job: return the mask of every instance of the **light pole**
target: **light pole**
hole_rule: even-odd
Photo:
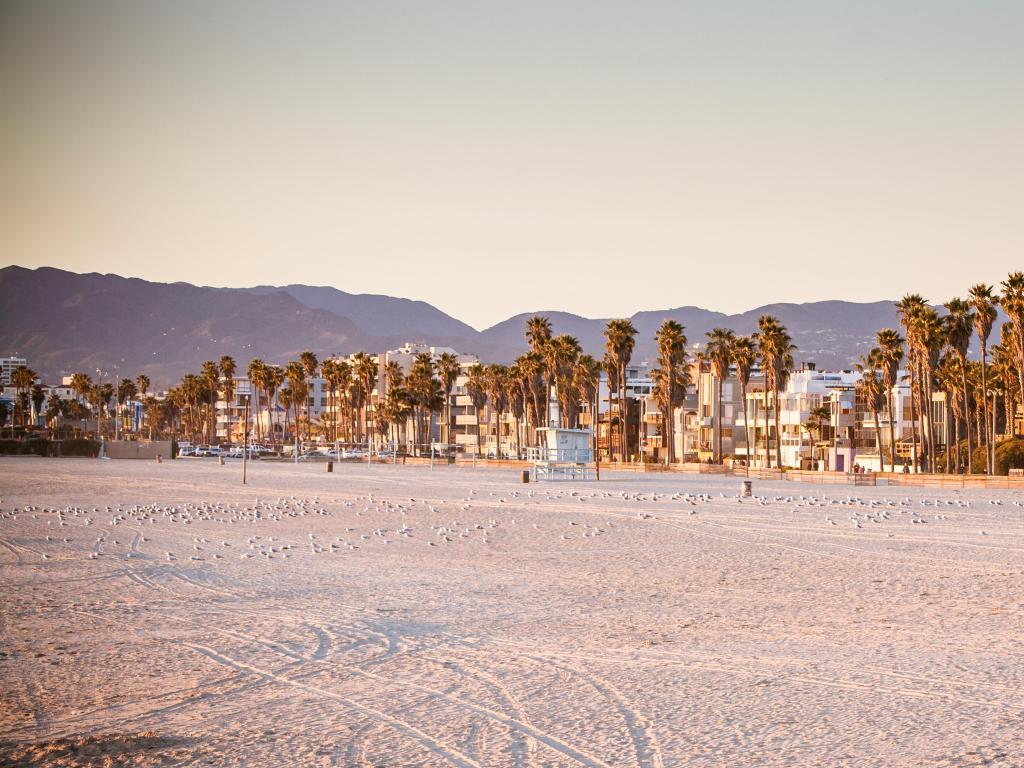
[[[120,440],[120,426],[121,408],[119,386],[120,385],[119,372],[115,372],[115,383],[113,396],[115,407],[115,441]],[[115,365],[115,371],[118,371],[117,367]]]
[[[97,431],[101,444],[101,448],[100,455],[102,456],[103,431],[102,426],[103,407],[102,398],[102,383],[103,371],[96,367],[97,379],[96,391],[97,411]]]
[[[242,468],[242,484],[245,485],[247,478],[247,464],[249,448],[249,409],[250,395],[246,394],[244,398],[243,437]]]

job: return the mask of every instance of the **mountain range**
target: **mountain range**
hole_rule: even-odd
[[[29,268],[9,266],[0,270],[0,355],[17,354],[27,358],[30,366],[50,382],[65,373],[102,369],[124,375],[148,374],[157,388],[168,385],[207,360],[231,354],[242,369],[256,356],[270,363],[284,363],[308,348],[321,356],[359,351],[380,352],[410,341],[450,347],[477,355],[483,362],[508,362],[525,350],[524,326],[533,314],[549,316],[555,332],[576,335],[585,350],[599,358],[603,351],[605,318],[588,318],[557,310],[520,313],[481,332],[425,302],[379,295],[351,294],[332,287],[299,285],[222,288],[155,282],[100,273],[81,274],[49,267]],[[814,361],[819,368],[843,369],[868,349],[878,328],[897,326],[893,301],[866,303],[825,301],[821,302],[769,304],[734,316],[693,306],[639,312],[630,317],[639,332],[633,360],[655,362],[654,332],[666,317],[684,324],[690,343],[702,341],[710,328],[724,325],[743,335],[754,332],[759,315],[774,314],[789,330],[798,348],[797,361]]]

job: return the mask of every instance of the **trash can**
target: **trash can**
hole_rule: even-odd
[[[530,482],[530,470],[522,470],[522,478],[521,482],[525,484]]]
[[[752,497],[752,481],[746,480],[741,482],[741,497]]]
[[[326,462],[326,472],[330,473],[333,472],[333,468],[334,464],[333,461],[330,461]]]
[[[221,466],[225,465],[225,460],[223,456],[219,456],[218,458],[218,462]]]

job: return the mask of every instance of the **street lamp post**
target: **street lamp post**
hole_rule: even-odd
[[[244,398],[243,437],[242,470],[242,484],[245,485],[247,480],[247,464],[249,448],[249,409],[250,395],[246,394]]]

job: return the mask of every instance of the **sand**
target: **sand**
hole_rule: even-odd
[[[520,484],[513,470],[341,465],[328,475],[322,465],[254,463],[242,488],[239,464],[196,459],[156,463],[12,458],[0,461],[0,765],[437,766],[1024,766],[1024,492],[974,490],[958,492],[754,482],[755,499],[737,499],[739,480],[712,476],[620,474],[598,482]]]

